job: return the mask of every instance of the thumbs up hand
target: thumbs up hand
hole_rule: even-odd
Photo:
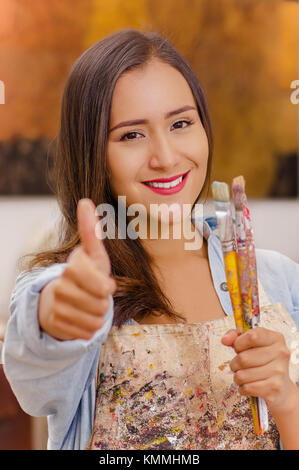
[[[86,198],[79,201],[77,208],[77,212],[78,228],[83,250],[94,263],[98,270],[103,272],[109,277],[111,269],[110,260],[102,241],[96,237],[96,226],[100,227],[99,217],[95,215],[96,208],[94,204],[91,200]]]
[[[90,199],[83,199],[78,202],[77,211],[78,230],[80,236],[81,244],[74,249],[67,259],[67,265],[62,275],[48,284],[42,292],[40,300],[39,321],[43,330],[58,339],[64,340],[77,339],[90,339],[99,328],[103,327],[105,315],[109,307],[109,296],[116,291],[116,282],[110,276],[111,265],[109,257],[104,246],[103,241],[96,236],[96,225],[100,226],[99,218],[95,213],[96,207]],[[46,291],[43,299],[43,291]],[[47,300],[48,308],[45,306]]]

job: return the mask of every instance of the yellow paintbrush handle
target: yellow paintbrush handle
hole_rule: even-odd
[[[260,426],[259,421],[259,413],[258,409],[257,398],[255,397],[250,396],[251,409],[252,413],[253,420],[254,430],[257,435],[259,435],[263,434],[263,432]]]
[[[239,285],[237,263],[237,254],[235,251],[231,251],[224,254],[224,263],[225,271],[227,282],[228,290],[230,294],[233,310],[235,322],[238,331],[241,333],[244,331],[244,327],[242,306],[242,302]]]

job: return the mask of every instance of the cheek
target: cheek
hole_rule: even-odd
[[[206,178],[207,174],[208,163],[209,157],[209,146],[207,137],[205,131],[203,131],[203,133],[200,139],[199,146],[199,150],[197,153],[197,164],[198,162],[202,182],[204,182]]]
[[[128,195],[134,191],[137,175],[136,158],[126,158],[122,155],[115,153],[108,155],[108,160],[107,160],[109,168],[110,176],[110,185],[113,192],[115,196],[122,195]]]
[[[193,162],[198,168],[201,172],[205,173],[207,167],[209,154],[209,148],[207,136],[204,129],[201,125],[200,128],[196,130],[193,134],[188,136],[188,141],[186,141],[185,148],[187,152],[188,158],[193,160]]]
[[[209,148],[207,136],[205,131],[202,127],[202,131],[200,135],[198,140],[197,147],[199,150],[198,155],[198,159],[200,163],[201,164],[207,166],[208,159],[209,155]]]
[[[120,185],[122,182],[121,174],[122,176],[124,169],[122,163],[123,162],[114,155],[109,152],[107,156],[107,162],[109,170],[109,180],[111,189],[113,194],[116,199],[118,195],[121,195],[123,191],[120,187]]]
[[[127,165],[124,163],[126,162],[122,155],[113,148],[113,144],[109,144],[111,145],[108,145],[107,160],[108,166],[109,167],[110,179],[112,185],[118,184],[123,180],[122,175],[126,176],[125,175],[127,169]]]
[[[196,166],[195,176],[193,180],[192,189],[197,198],[202,189],[207,177],[207,173],[209,156],[209,149],[208,140],[205,132],[203,128],[203,131],[196,138],[193,143],[193,162]]]

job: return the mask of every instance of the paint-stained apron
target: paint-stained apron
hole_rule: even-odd
[[[249,397],[241,396],[235,383],[229,365],[236,353],[232,348],[222,345],[221,338],[230,329],[235,328],[234,319],[231,315],[227,317],[197,324],[160,324],[123,326],[119,329],[113,326],[106,340],[101,347],[96,384],[96,404],[93,431],[87,449],[173,449],[177,450],[190,449],[279,449],[279,434],[273,419],[269,413],[269,430],[261,436],[254,434]],[[283,333],[290,351],[296,343],[299,348],[297,326],[281,303],[271,304],[259,282],[259,292],[261,311],[261,326]],[[299,363],[291,354],[290,375],[293,381],[299,386]]]

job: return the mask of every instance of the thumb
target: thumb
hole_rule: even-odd
[[[103,241],[96,236],[96,226],[100,223],[100,219],[96,214],[96,207],[91,199],[85,198],[79,200],[77,207],[77,220],[80,239],[84,250],[95,262],[97,266],[108,274],[110,274],[111,266],[109,257],[104,246]]]
[[[236,329],[232,329],[227,332],[226,333],[221,339],[222,344],[226,346],[233,346],[234,341],[235,341],[239,334],[238,333]]]

